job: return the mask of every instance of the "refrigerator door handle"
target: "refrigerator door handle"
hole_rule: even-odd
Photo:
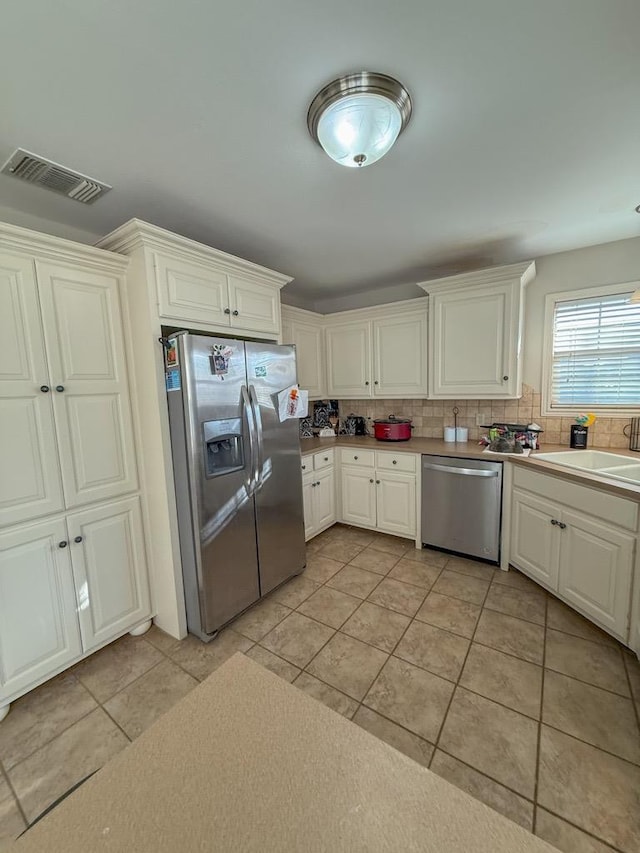
[[[257,469],[256,463],[257,459],[256,444],[256,437],[254,410],[246,386],[242,384],[241,393],[243,404],[243,412],[247,421],[249,440],[249,475],[246,485],[247,491],[249,496],[253,495],[256,490],[258,484]]]
[[[249,385],[249,396],[252,404],[253,414],[257,432],[257,447],[256,470],[256,489],[261,488],[264,479],[263,474],[263,457],[264,453],[262,417],[254,385]]]

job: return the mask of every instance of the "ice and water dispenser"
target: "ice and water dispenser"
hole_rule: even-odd
[[[203,437],[205,472],[206,478],[210,479],[244,469],[244,457],[242,427],[242,419],[209,420],[203,423]]]

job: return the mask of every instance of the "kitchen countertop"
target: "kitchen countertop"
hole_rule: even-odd
[[[565,445],[553,444],[544,444],[539,451],[533,452],[528,456],[501,454],[483,454],[484,448],[473,441],[462,443],[445,442],[441,439],[420,438],[416,437],[403,442],[383,442],[368,436],[341,436],[332,438],[304,438],[300,440],[302,454],[312,453],[330,447],[356,447],[381,451],[400,452],[410,452],[420,454],[452,456],[466,458],[481,458],[489,460],[506,461],[586,486],[640,502],[640,485],[626,483],[598,474],[564,467],[537,457],[539,454],[572,450]],[[594,446],[588,449],[628,456],[635,461],[640,461],[640,454],[626,449],[599,448]],[[580,453],[578,448],[571,452]]]
[[[167,853],[218,850],[226,853],[260,851],[421,851],[430,853],[557,853],[554,848],[242,655],[236,654],[129,746],[8,849],[21,853],[109,851],[113,853]]]

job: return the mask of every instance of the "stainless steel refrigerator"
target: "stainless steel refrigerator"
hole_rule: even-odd
[[[290,577],[301,572],[305,565],[305,550],[298,419],[279,420],[276,395],[297,382],[294,347],[210,337],[180,331],[167,339],[165,352],[168,403],[188,630],[205,641],[213,638],[219,628]]]

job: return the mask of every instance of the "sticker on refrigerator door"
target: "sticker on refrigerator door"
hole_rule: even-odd
[[[229,369],[229,363],[233,352],[232,348],[222,344],[218,344],[211,347],[210,366],[212,374],[218,376],[223,380]]]
[[[172,391],[176,391],[181,390],[181,377],[179,368],[172,368],[166,371],[166,388],[167,392]]]
[[[167,371],[179,367],[179,358],[176,339],[167,339],[164,345],[165,359],[165,364]]]
[[[267,376],[267,370],[266,366],[262,365],[259,365],[255,367],[255,377],[259,378],[263,378]]]

